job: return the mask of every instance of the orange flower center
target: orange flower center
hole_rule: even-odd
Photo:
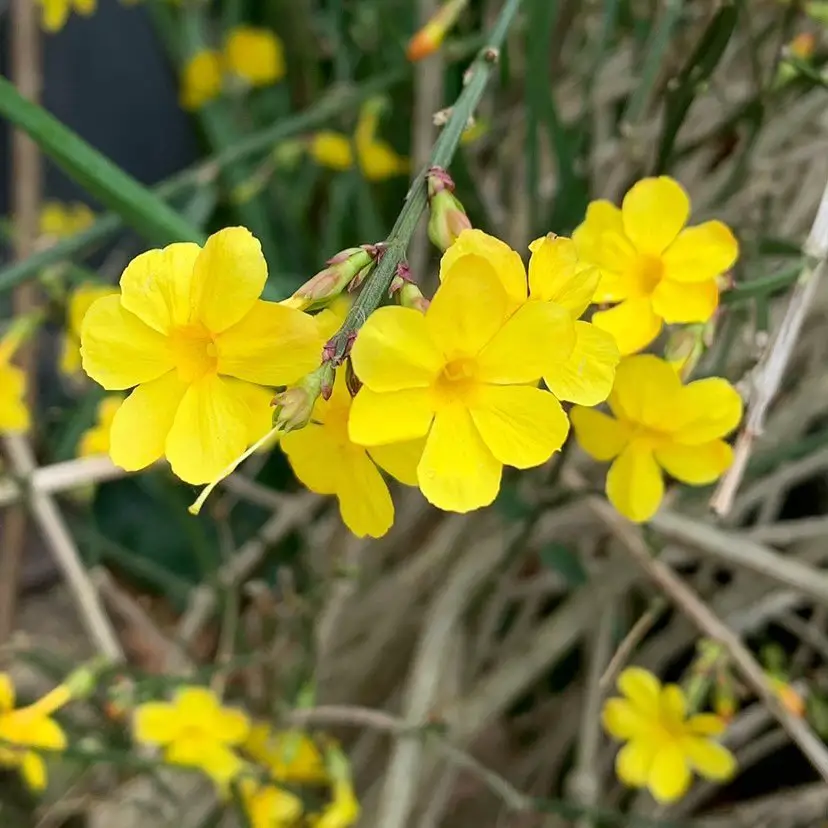
[[[179,377],[183,382],[192,383],[210,373],[215,373],[217,369],[218,353],[217,347],[211,334],[200,324],[176,327],[169,336],[170,345]]]
[[[435,390],[439,401],[443,403],[449,403],[457,401],[466,401],[477,385],[477,360],[473,358],[462,357],[448,361],[436,381]]]
[[[664,266],[660,257],[644,254],[639,254],[634,261],[632,268],[633,274],[636,284],[638,295],[647,296],[652,293],[663,277],[664,273]]]

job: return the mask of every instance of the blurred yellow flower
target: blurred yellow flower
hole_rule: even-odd
[[[620,356],[612,335],[588,323],[579,320],[591,301],[600,278],[597,268],[579,261],[573,240],[548,234],[530,244],[531,256],[528,269],[528,293],[526,271],[519,255],[503,242],[476,229],[464,230],[442,258],[441,271],[450,269],[462,256],[483,257],[493,266],[509,299],[511,310],[528,302],[547,302],[567,311],[574,323],[575,345],[565,360],[551,360],[544,370],[543,378],[548,388],[558,399],[590,406],[603,402],[610,393]]]
[[[617,369],[615,383],[608,401],[615,418],[594,409],[577,406],[569,412],[577,439],[585,451],[599,461],[613,461],[606,479],[606,495],[618,511],[633,521],[646,521],[656,512],[664,494],[663,469],[678,480],[691,485],[703,485],[715,481],[732,463],[732,450],[723,438],[738,426],[742,413],[742,401],[736,390],[724,379],[715,377],[694,381],[685,386],[669,363],[655,356],[641,355],[624,358]]]
[[[276,730],[267,722],[258,722],[253,724],[244,747],[246,752],[258,763],[266,767],[275,780],[296,783],[315,784],[327,782],[329,776],[321,754],[313,740],[301,731],[293,730],[282,731]]]
[[[244,25],[240,25],[232,29],[228,34],[224,48],[224,62],[227,71],[243,79],[252,86],[262,86],[274,83],[284,77],[286,71],[283,47],[278,37],[271,30]]]
[[[89,206],[80,202],[66,204],[56,201],[48,201],[43,204],[39,218],[39,232],[41,236],[57,239],[68,237],[85,230],[95,222],[95,215]]]
[[[81,370],[80,338],[82,323],[86,313],[93,303],[100,298],[117,294],[117,289],[108,285],[99,285],[88,283],[79,286],[73,291],[68,303],[67,325],[62,338],[61,353],[59,363],[60,370],[67,376],[72,376]]]
[[[85,457],[103,455],[108,455],[110,446],[110,433],[113,420],[124,399],[121,395],[107,395],[100,402],[98,406],[96,423],[83,434],[78,446],[78,457]]]
[[[258,299],[267,279],[267,266],[258,241],[245,229],[237,226],[212,234],[203,248],[193,243],[180,243],[145,252],[134,259],[120,277],[121,294],[98,299],[85,315],[81,333],[83,369],[107,390],[135,389],[117,411],[112,424],[110,454],[115,463],[129,471],[144,468],[165,455],[178,477],[193,484],[209,482],[270,429],[270,393],[262,388],[291,384],[318,366],[324,339],[315,320],[300,311]]]
[[[0,341],[0,433],[5,432],[17,433],[26,431],[30,425],[30,416],[25,402],[26,388],[26,376],[24,371],[11,364],[11,360],[23,340],[30,332],[33,326],[31,320],[23,318],[12,323]]]
[[[692,770],[710,780],[723,781],[732,777],[736,769],[736,763],[732,753],[712,739],[725,730],[724,720],[712,713],[688,716],[687,701],[681,688],[672,684],[662,686],[658,678],[647,670],[632,667],[622,671],[616,685],[624,698],[613,697],[605,702],[602,714],[604,728],[612,737],[628,742],[616,756],[616,771],[619,779],[629,787],[648,788],[656,800],[664,804],[675,801],[686,795],[692,780]]]
[[[249,778],[243,778],[239,785],[242,803],[252,828],[291,828],[296,825],[303,809],[302,802],[297,796],[272,784],[263,784]]]
[[[281,446],[299,480],[308,488],[317,493],[336,496],[344,523],[358,537],[379,537],[385,534],[394,522],[394,507],[388,487],[380,472],[380,468],[407,485],[417,486],[417,466],[423,451],[424,441],[420,439],[367,448],[352,441],[349,436],[348,423],[353,401],[346,382],[345,367],[337,371],[332,396],[327,401],[320,397],[315,404],[311,422],[303,428],[285,433],[281,439]]]
[[[379,124],[379,114],[382,107],[382,100],[369,100],[362,107],[353,139],[360,167],[367,180],[378,181],[401,175],[406,175],[410,169],[410,160],[401,156],[387,143],[376,137]],[[338,171],[343,171],[354,167],[353,147],[351,139],[346,135],[332,131],[320,131],[311,136],[308,141],[308,153],[320,165]]]
[[[34,790],[42,790],[47,784],[46,766],[40,751],[63,751],[67,745],[67,740],[61,726],[50,716],[71,699],[71,690],[65,685],[60,685],[38,701],[27,707],[15,709],[15,696],[13,684],[8,674],[0,672],[0,744],[0,767],[19,769],[28,786]]]
[[[738,258],[738,243],[729,228],[720,221],[709,221],[693,227],[685,227],[690,211],[690,201],[683,188],[671,178],[662,176],[638,181],[624,197],[621,209],[604,200],[594,201],[588,208],[585,221],[573,233],[580,259],[600,268],[601,278],[593,301],[618,303],[615,307],[594,313],[592,323],[614,335],[622,354],[635,353],[656,339],[664,323],[689,323],[709,321],[717,307],[719,298],[717,278],[728,270]]]
[[[359,803],[354,793],[351,782],[345,778],[334,781],[333,790],[333,799],[314,823],[314,828],[348,828],[356,822],[360,814],[360,808]]]
[[[183,67],[181,82],[181,105],[184,109],[191,110],[197,109],[220,95],[223,81],[222,68],[222,58],[219,52],[209,49],[204,49],[192,55]]]
[[[490,504],[498,494],[503,464],[525,469],[545,463],[564,441],[570,424],[555,396],[534,386],[551,363],[567,361],[576,341],[570,312],[550,302],[526,302],[515,310],[515,297],[508,295],[487,249],[481,245],[479,255],[461,255],[441,268],[442,281],[426,313],[402,307],[383,307],[373,313],[359,332],[352,351],[353,367],[364,385],[352,404],[348,434],[354,442],[371,448],[426,437],[425,449],[417,470],[418,484],[428,500],[444,510],[465,512]]]
[[[170,764],[202,770],[223,790],[244,769],[244,763],[233,750],[248,738],[250,725],[248,717],[242,711],[223,707],[213,692],[204,686],[184,686],[177,691],[172,702],[146,702],[136,707],[133,719],[133,736],[137,742],[161,748],[164,761]]]
[[[42,26],[47,32],[54,33],[62,29],[66,23],[72,10],[83,16],[90,16],[96,9],[98,0],[38,0],[42,10]]]

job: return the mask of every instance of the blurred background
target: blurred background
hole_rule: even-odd
[[[251,458],[194,519],[186,510],[196,492],[160,466],[130,477],[101,473],[83,439],[99,418],[103,391],[60,359],[72,330],[71,298],[78,285],[115,285],[126,262],[149,245],[139,230],[101,226],[104,209],[81,185],[44,160],[35,261],[22,276],[14,257],[14,193],[18,176],[9,124],[0,120],[0,318],[10,319],[34,301],[45,319],[27,358],[35,415],[28,443],[38,466],[69,471],[52,488],[61,520],[109,614],[130,664],[124,674],[164,675],[186,663],[206,674],[231,658],[266,654],[230,677],[236,693],[264,712],[295,701],[311,683],[316,704],[360,705],[434,728],[497,775],[494,783],[425,742],[395,739],[375,728],[334,728],[350,759],[364,811],[359,825],[398,828],[596,825],[817,826],[828,816],[828,790],[771,715],[734,676],[726,658],[699,649],[699,633],[628,560],[619,533],[593,509],[603,473],[573,446],[537,474],[507,477],[495,506],[471,515],[446,515],[429,507],[417,490],[395,490],[396,526],[381,540],[356,539],[343,527],[334,502],[301,489],[280,450]],[[99,1],[93,11],[67,1],[64,24],[37,37],[37,66],[44,107],[140,182],[154,188],[204,232],[243,223],[262,241],[270,272],[265,298],[284,299],[340,249],[385,239],[440,130],[434,116],[457,99],[466,70],[501,8],[502,0],[468,0],[436,52],[415,62],[405,55],[410,39],[440,6],[436,0]],[[741,254],[699,371],[744,385],[779,321],[803,263],[802,250],[828,177],[828,3],[773,0],[525,0],[492,80],[450,171],[472,223],[522,251],[543,233],[571,234],[594,197],[618,201],[643,175],[669,173],[691,193],[694,223],[713,217],[727,221],[740,240]],[[786,563],[820,569],[828,562],[828,291],[818,288],[791,364],[730,513],[714,522],[705,488],[675,492],[664,520],[646,529],[648,541],[747,644],[821,740],[828,737],[828,604],[791,587]],[[598,727],[600,663],[635,631],[627,659],[671,681],[701,676],[711,699],[734,700],[726,742],[739,759],[740,775],[726,786],[705,782],[667,810],[621,787],[613,772],[614,749]],[[8,457],[0,482],[0,642],[29,694],[94,651],[53,555],[55,538],[21,508],[12,479],[31,475]],[[162,821],[131,807],[131,775],[87,768],[63,774],[43,805],[28,795],[11,775],[0,777],[0,824],[11,826],[207,825],[197,791],[175,790],[182,812]],[[211,81],[191,68],[192,56],[222,47],[242,23],[275,35],[278,60],[268,75]],[[434,289],[438,256],[421,227],[408,254],[413,274],[428,295]],[[0,1],[0,74],[11,76],[13,41],[21,36],[8,2]],[[538,811],[515,814],[497,781],[539,799]],[[783,569],[764,574],[743,562],[758,550],[774,552]],[[40,267],[37,257],[84,232],[87,240]]]

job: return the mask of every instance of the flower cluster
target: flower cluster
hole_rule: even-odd
[[[222,50],[204,49],[195,53],[184,66],[181,83],[181,105],[187,110],[195,110],[218,97],[227,83],[252,87],[260,87],[274,84],[284,77],[286,69],[282,43],[271,30],[245,25],[233,27],[227,35]]]

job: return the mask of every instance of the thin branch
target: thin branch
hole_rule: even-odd
[[[652,628],[666,607],[666,602],[660,598],[655,598],[646,611],[640,616],[622,641],[606,668],[600,680],[601,692],[606,693],[614,683],[617,677],[635,650]]]

